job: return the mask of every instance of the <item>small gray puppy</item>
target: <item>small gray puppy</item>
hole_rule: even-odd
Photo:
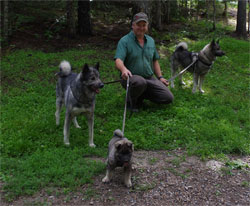
[[[132,157],[134,149],[133,143],[123,136],[123,134],[121,130],[118,129],[114,131],[114,135],[110,141],[109,144],[108,156],[107,161],[107,166],[106,175],[102,180],[102,182],[106,183],[110,181],[113,175],[114,169],[117,167],[123,167],[124,171],[124,182],[127,187],[131,187],[132,185],[131,181],[132,165]]]

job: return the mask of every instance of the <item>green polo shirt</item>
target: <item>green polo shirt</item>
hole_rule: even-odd
[[[160,58],[158,53],[156,49],[154,39],[147,35],[145,35],[144,47],[141,47],[136,37],[133,32],[132,30],[130,33],[121,38],[118,44],[116,52],[114,59],[118,58],[122,60],[125,66],[130,70],[133,75],[139,75],[145,78],[151,77],[152,76],[154,72],[153,65],[153,61],[157,60]]]

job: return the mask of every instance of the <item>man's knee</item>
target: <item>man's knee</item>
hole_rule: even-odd
[[[173,102],[174,101],[174,97],[172,93],[170,91],[168,95],[167,95],[164,103],[167,104],[169,104]]]
[[[130,80],[130,86],[131,88],[146,89],[147,85],[147,81],[142,77],[137,75],[133,75]]]
[[[174,97],[170,90],[166,90],[168,91],[163,92],[159,95],[158,96],[158,97],[154,99],[156,103],[163,104],[169,104],[173,102],[174,98]]]

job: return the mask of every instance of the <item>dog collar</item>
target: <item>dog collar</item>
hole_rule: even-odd
[[[78,98],[76,96],[74,93],[74,88],[73,90],[70,82],[70,88],[74,98],[80,103],[83,104],[85,103],[83,102]]]
[[[198,55],[198,60],[203,64],[209,67],[211,67],[213,63],[209,64],[203,61],[200,57],[200,55]]]

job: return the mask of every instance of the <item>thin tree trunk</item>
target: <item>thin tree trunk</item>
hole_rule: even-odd
[[[250,34],[250,0],[248,0],[248,34]]]
[[[206,8],[206,19],[209,20],[209,0],[205,0]]]
[[[75,13],[74,4],[74,0],[68,0],[67,3],[67,24],[68,36],[74,38],[76,35],[76,22]]]
[[[2,27],[3,31],[2,30],[2,35],[6,42],[7,41],[8,43],[9,31],[9,0],[4,0],[2,3],[1,1],[3,8],[0,9],[3,10],[3,18],[1,23],[3,23]]]
[[[92,33],[91,23],[90,12],[90,2],[89,0],[85,1],[81,1],[79,0],[78,3],[78,30],[79,34],[84,35],[91,35]]]
[[[170,5],[171,7],[170,1],[172,0],[167,0],[167,23],[170,23]]]
[[[228,23],[228,9],[227,0],[224,0],[224,10],[222,16],[224,17],[224,21],[227,25]]]
[[[160,32],[162,30],[161,17],[161,1],[159,0],[155,3],[157,4],[157,8],[156,13],[157,11],[156,15],[157,23],[156,21],[157,28]]]
[[[196,20],[198,21],[199,20],[200,6],[200,1],[198,0],[197,2],[196,15]]]
[[[213,0],[213,31],[217,30],[216,29],[216,5],[214,4],[216,4],[215,0]]]
[[[226,14],[228,13],[227,9],[228,11],[227,0],[224,0],[224,10],[222,15],[227,18],[228,15]]]

